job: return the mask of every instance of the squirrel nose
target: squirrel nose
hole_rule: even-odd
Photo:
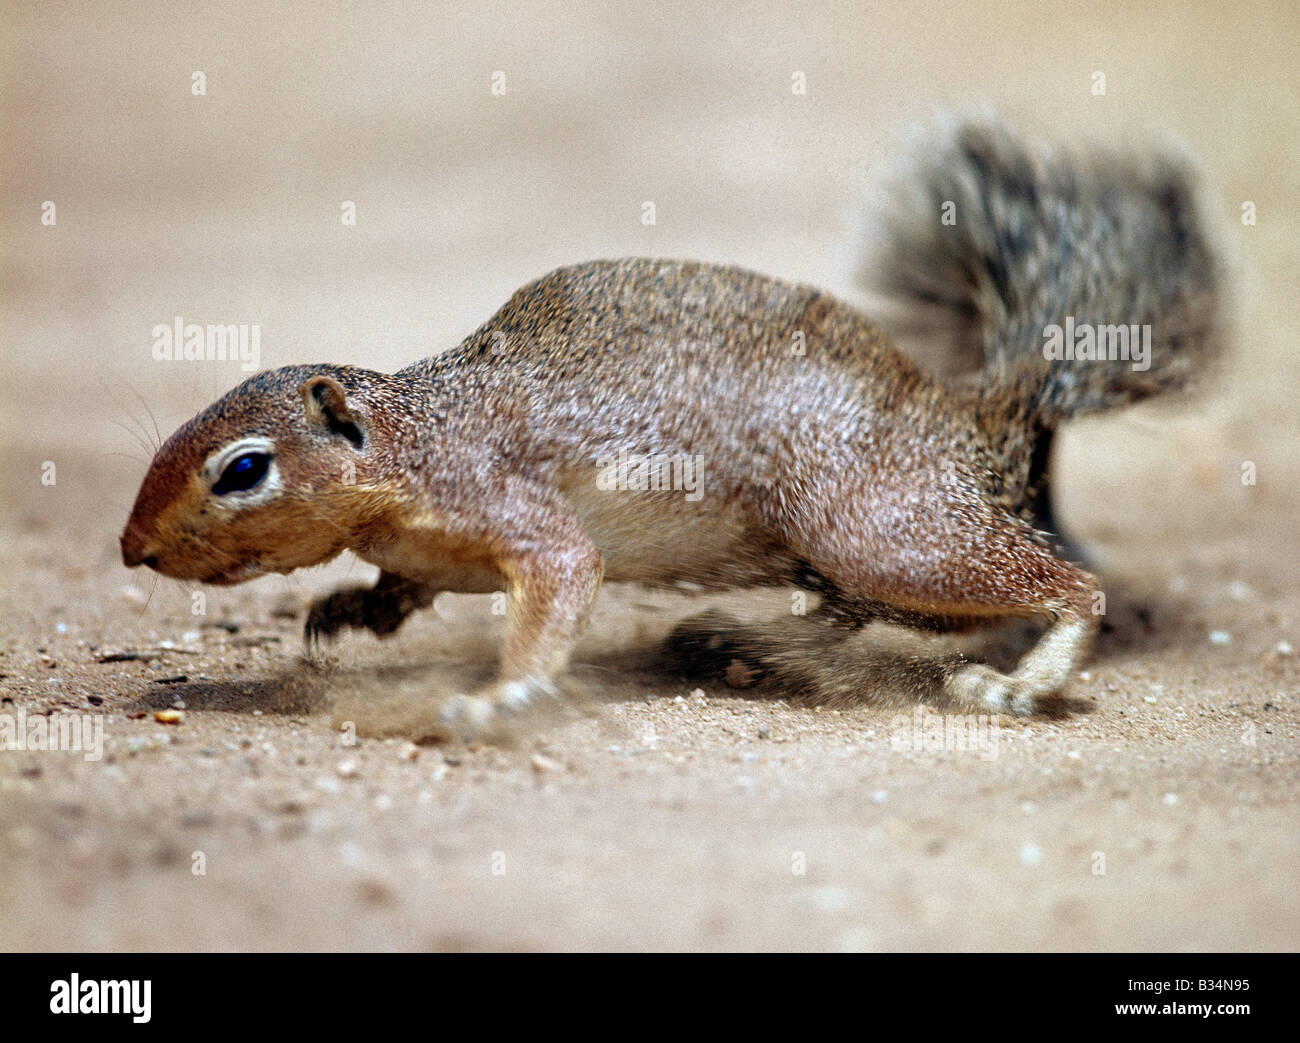
[[[156,555],[146,555],[142,546],[129,544],[126,534],[120,538],[120,544],[122,559],[125,565],[132,568],[142,565],[156,569],[158,562]]]

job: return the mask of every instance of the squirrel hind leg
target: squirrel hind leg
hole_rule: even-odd
[[[1007,675],[986,665],[966,663],[947,669],[941,692],[942,701],[993,712],[1023,715],[1042,711],[1045,700],[1060,693],[1082,662],[1100,625],[1094,610],[1098,585],[1094,576],[1052,552],[1039,534],[1014,515],[986,501],[963,496],[960,502],[949,502],[938,489],[927,510],[914,512],[896,527],[907,537],[886,542],[869,529],[862,530],[861,547],[844,539],[858,517],[871,516],[848,501],[839,526],[827,525],[824,531],[840,532],[840,540],[801,547],[813,567],[849,601],[872,606],[877,617],[918,628],[952,631],[1020,617],[1050,623],[1046,633]]]
[[[1094,577],[1076,566],[1053,555],[1032,543],[1025,548],[1024,568],[1014,575],[1008,586],[1011,596],[1000,606],[979,605],[980,614],[1046,619],[1051,625],[1008,675],[975,663],[955,669],[944,683],[945,694],[955,702],[977,706],[992,712],[1028,715],[1043,710],[1043,700],[1058,694],[1081,665],[1100,627],[1100,618],[1094,611],[1098,586]],[[1031,587],[1020,582],[1027,573],[1037,578]]]

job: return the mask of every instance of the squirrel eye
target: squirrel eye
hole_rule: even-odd
[[[255,487],[265,476],[269,467],[270,455],[263,453],[250,453],[239,456],[225,468],[217,482],[212,486],[212,492],[218,495],[224,495],[232,492],[245,491]]]

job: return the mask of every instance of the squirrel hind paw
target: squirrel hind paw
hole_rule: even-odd
[[[944,686],[945,694],[957,704],[980,708],[988,712],[1024,716],[1038,713],[1042,708],[1037,694],[1029,683],[1022,679],[1007,675],[982,664],[973,664],[964,666],[950,674]]]

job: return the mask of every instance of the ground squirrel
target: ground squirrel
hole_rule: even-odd
[[[120,542],[124,563],[221,585],[326,562],[346,548],[382,570],[374,589],[341,591],[313,603],[305,625],[309,641],[355,626],[385,636],[438,592],[508,592],[507,624],[498,680],[486,690],[448,699],[442,720],[460,734],[480,734],[555,690],[602,580],[718,588],[789,585],[821,594],[817,610],[786,623],[792,649],[807,644],[801,626],[829,641],[878,618],[942,631],[1021,616],[1043,621],[1047,631],[1009,675],[972,662],[945,669],[935,679],[948,702],[987,711],[1031,714],[1070,680],[1098,627],[1095,577],[1060,556],[1042,528],[1047,444],[1061,420],[1183,386],[1217,342],[1217,269],[1193,205],[1190,176],[1182,161],[1080,160],[1027,148],[993,120],[953,123],[916,165],[917,212],[894,214],[884,276],[896,291],[947,310],[952,328],[977,339],[987,362],[978,381],[944,381],[917,366],[862,314],[819,291],[730,267],[642,258],[562,267],[522,289],[459,347],[391,374],[346,366],[296,365],[256,374],[180,428],[156,453]],[[678,650],[719,646],[716,620],[677,633]]]

